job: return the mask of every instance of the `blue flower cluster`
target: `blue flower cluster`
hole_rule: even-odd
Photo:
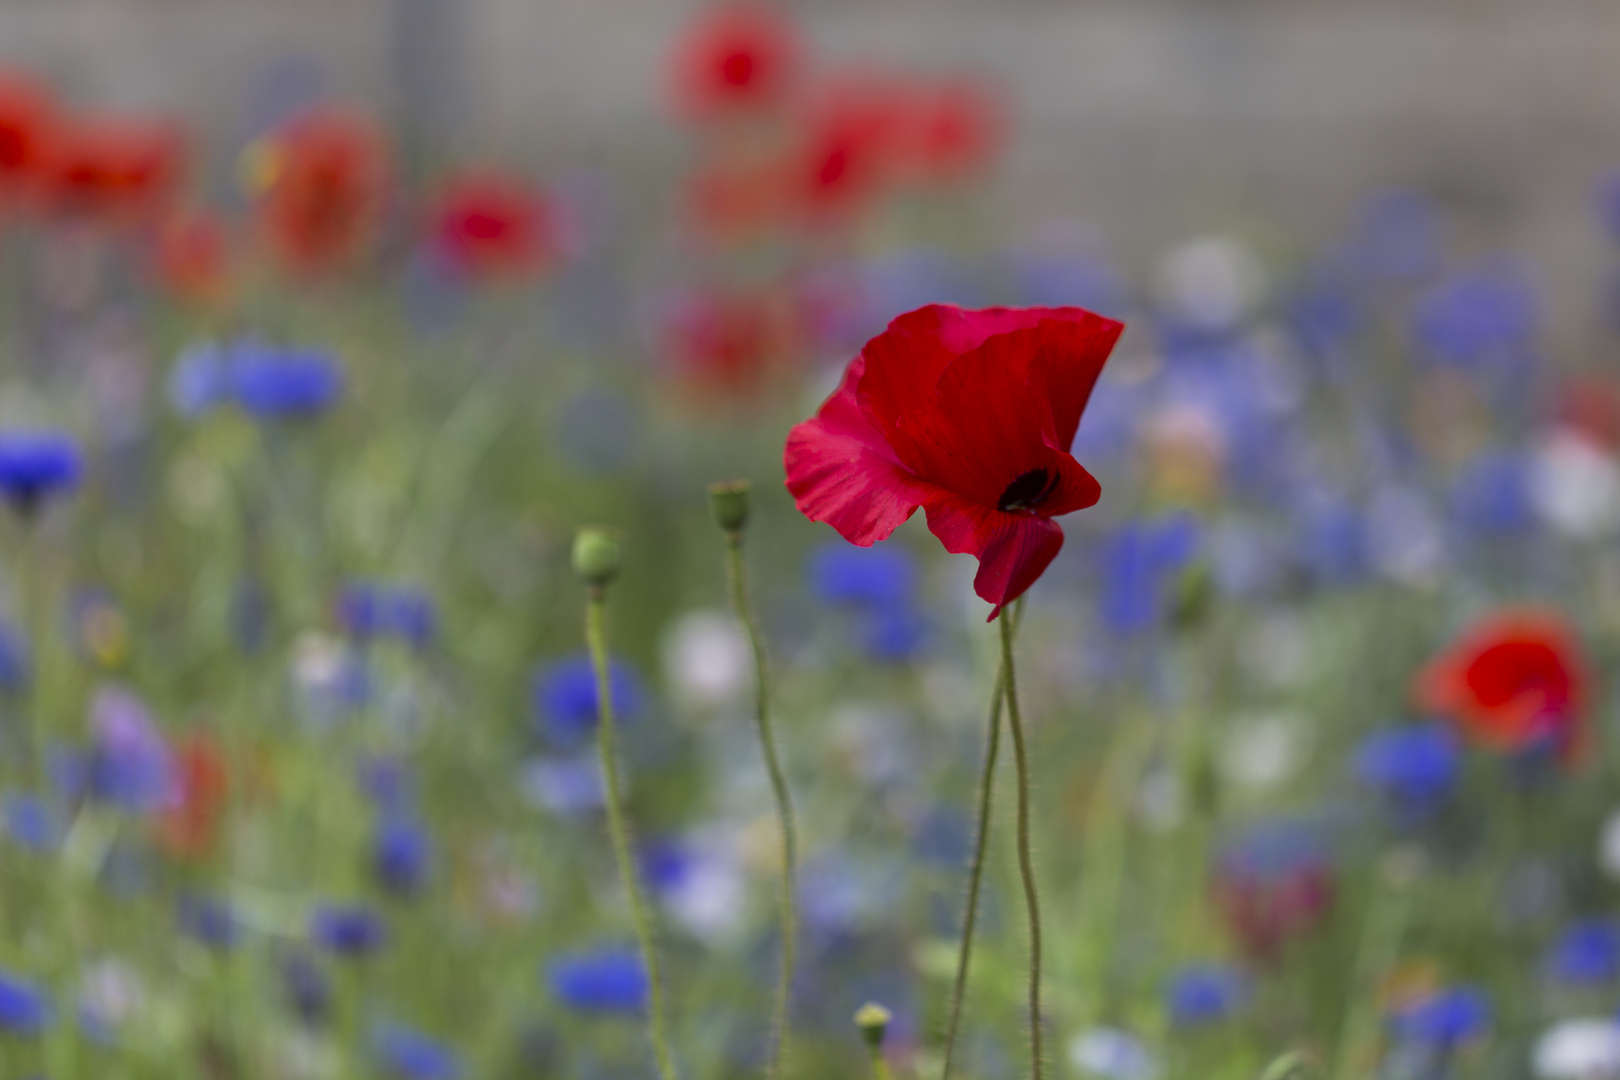
[[[925,651],[932,637],[932,624],[918,608],[916,593],[919,573],[913,556],[894,541],[863,548],[833,541],[814,550],[806,567],[812,592],[822,603],[851,610],[858,621],[858,639],[864,653],[874,661],[899,663],[914,659]]]
[[[334,356],[324,350],[278,346],[243,338],[223,345],[210,343],[193,347],[178,357],[170,371],[168,390],[171,403],[185,417],[196,417],[226,405],[235,405],[257,421],[303,420],[320,415],[336,403],[344,387],[343,370]]]

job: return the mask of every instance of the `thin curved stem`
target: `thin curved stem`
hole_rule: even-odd
[[[773,1014],[769,1059],[766,1076],[774,1078],[779,1075],[788,1040],[790,1003],[795,964],[797,928],[795,906],[797,847],[796,830],[789,790],[776,745],[771,718],[767,662],[763,639],[749,603],[742,551],[741,530],[727,532],[728,574],[733,606],[748,635],[755,666],[756,713],[761,745],[776,804],[781,844],[780,892],[782,949],[777,1000]]]
[[[615,723],[606,645],[604,592],[599,586],[590,590],[587,604],[586,639],[595,675],[599,716],[598,739],[605,790],[605,803],[611,839],[619,869],[628,897],[632,918],[648,976],[650,1012],[649,1033],[662,1080],[676,1080],[664,1033],[664,1010],[661,975],[649,917],[641,897],[637,875],[632,859],[629,828],[621,808],[621,790],[615,753]]]
[[[998,667],[991,703],[985,756],[978,789],[978,811],[975,846],[970,866],[959,959],[953,990],[943,1053],[942,1080],[950,1080],[970,964],[983,870],[992,816],[994,780],[999,751],[1001,714],[1004,700],[1004,671]],[[1015,634],[1022,617],[1023,601],[1021,596],[1014,607],[1013,630]]]
[[[1031,952],[1029,982],[1029,1017],[1033,1080],[1041,1080],[1043,1073],[1042,1035],[1040,1001],[1041,963],[1041,932],[1038,897],[1030,840],[1030,787],[1028,758],[1017,694],[1013,644],[1013,625],[1004,609],[1000,618],[1004,693],[1017,770],[1017,847],[1028,912]]]

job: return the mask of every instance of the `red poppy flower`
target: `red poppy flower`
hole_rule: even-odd
[[[177,798],[158,818],[156,824],[158,841],[170,853],[183,858],[200,858],[213,851],[229,793],[228,771],[223,753],[212,737],[200,734],[189,737],[177,747],[176,755],[179,777]]]
[[[782,13],[760,4],[742,3],[720,7],[708,13],[677,46],[671,90],[676,107],[685,115],[700,119],[776,104],[787,95],[798,69],[801,51],[796,29]]]
[[[919,85],[911,91],[905,112],[904,165],[908,173],[923,181],[953,183],[985,166],[1004,138],[1004,117],[997,102],[986,87],[971,79],[951,79],[931,85]]]
[[[44,168],[52,107],[50,96],[44,87],[18,73],[0,71],[0,210],[6,209],[30,191]]]
[[[440,255],[459,272],[480,280],[521,276],[540,270],[554,255],[553,225],[542,195],[521,179],[495,170],[459,173],[444,184],[429,212],[433,240]]]
[[[1559,387],[1555,401],[1554,417],[1557,425],[1579,433],[1611,453],[1620,448],[1620,386],[1603,377],[1589,375],[1569,378]]]
[[[227,225],[218,215],[207,211],[192,210],[175,214],[163,223],[155,236],[151,253],[151,270],[159,286],[178,299],[192,303],[213,304],[223,299],[229,287],[230,268],[230,243]]]
[[[869,73],[848,74],[827,87],[801,120],[802,129],[783,172],[790,202],[797,206],[801,215],[816,223],[831,217],[848,217],[865,210],[898,174],[906,147],[906,101],[904,89],[894,80]]]
[[[174,197],[183,175],[184,141],[179,129],[169,122],[132,119],[91,118],[75,120],[62,126],[51,141],[47,167],[45,196],[49,209],[59,217],[103,225],[126,225],[150,219],[161,212]]]
[[[980,562],[974,590],[995,606],[991,618],[1035,581],[1059,551],[1064,535],[1052,518],[1096,504],[1101,488],[1069,451],[1089,395],[1124,325],[1076,307],[969,310],[934,304],[898,318],[850,363],[840,386],[814,417],[792,429],[784,454],[788,488],[806,517],[831,524],[846,540],[864,547],[882,540],[922,506],[931,532],[953,553],[973,553]]]
[[[1531,607],[1502,610],[1474,624],[1418,674],[1414,692],[1420,707],[1453,720],[1482,745],[1499,750],[1518,750],[1549,743],[1567,758],[1579,750],[1579,726],[1587,692],[1587,679],[1574,630],[1555,612]]]
[[[1307,936],[1327,918],[1337,896],[1332,868],[1319,861],[1308,861],[1270,873],[1257,873],[1240,868],[1219,870],[1213,886],[1214,899],[1229,932],[1248,956],[1259,962],[1273,962],[1290,942]]]
[[[260,222],[273,255],[290,271],[301,274],[330,272],[357,258],[371,238],[387,189],[389,172],[386,142],[375,124],[362,115],[340,108],[322,106],[293,118],[250,149],[246,162],[248,181],[257,196]]]
[[[780,360],[791,351],[789,327],[782,306],[771,293],[751,291],[712,291],[685,296],[672,306],[664,330],[666,350],[685,383],[699,392],[729,395],[745,394],[760,387]]]

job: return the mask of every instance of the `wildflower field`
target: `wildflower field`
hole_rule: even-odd
[[[1371,190],[1315,248],[1236,224],[1187,237],[1142,275],[1120,271],[1090,234],[1057,228],[1018,244],[974,225],[974,193],[1016,131],[1018,105],[967,72],[837,64],[772,7],[711,9],[668,46],[664,108],[681,152],[631,177],[412,153],[378,118],[348,101],[289,102],[237,146],[215,146],[167,118],[88,109],[36,70],[0,72],[0,1080],[1087,1079],[1106,1080],[1620,1079],[1620,804],[1610,670],[1620,644],[1620,380],[1612,366],[1616,281],[1590,282],[1591,355],[1559,355],[1539,268],[1522,256],[1455,244],[1444,203],[1413,187]],[[1592,177],[1591,227],[1620,241],[1620,174]]]

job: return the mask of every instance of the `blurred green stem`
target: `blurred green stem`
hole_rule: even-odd
[[[942,1080],[948,1080],[951,1072],[970,963],[984,862],[991,822],[995,770],[999,756],[1000,723],[1004,697],[1004,670],[998,667],[991,703],[986,749],[979,787],[975,846],[970,867],[959,958],[953,990],[943,1052]],[[1019,597],[1014,608],[1012,629],[1015,636],[1023,612],[1023,598]]]
[[[629,831],[621,806],[621,792],[615,753],[614,716],[605,632],[605,588],[594,584],[589,591],[587,604],[586,637],[596,679],[599,719],[598,739],[605,792],[605,804],[612,844],[626,891],[636,934],[641,948],[649,982],[650,1036],[662,1080],[676,1080],[664,1033],[664,1009],[660,970],[649,918],[641,896],[631,850]]]
[[[1030,938],[1029,1017],[1033,1080],[1040,1080],[1043,1074],[1042,1025],[1040,1002],[1041,960],[1042,948],[1038,897],[1030,838],[1030,781],[1027,751],[1017,694],[1013,644],[1015,627],[1005,608],[999,619],[1001,639],[1003,687],[1017,770],[1017,847],[1028,912]]]
[[[1422,870],[1421,855],[1415,850],[1396,849],[1385,856],[1369,904],[1355,958],[1348,995],[1349,1004],[1335,1049],[1331,1080],[1351,1080],[1360,1070],[1357,1063],[1378,1039],[1380,1020],[1378,997],[1371,984],[1380,973],[1388,970],[1398,957],[1401,939],[1408,917],[1413,887]]]
[[[789,1034],[789,1010],[794,970],[797,927],[795,908],[795,872],[797,856],[797,838],[791,799],[776,744],[770,714],[770,699],[767,665],[763,639],[749,603],[742,550],[742,529],[726,530],[729,582],[733,606],[748,635],[755,666],[756,713],[761,744],[776,804],[781,844],[780,890],[782,951],[777,1000],[772,1023],[771,1049],[766,1076],[779,1076]]]
[[[881,1045],[869,1047],[869,1055],[873,1080],[891,1080],[891,1074],[886,1062]]]

